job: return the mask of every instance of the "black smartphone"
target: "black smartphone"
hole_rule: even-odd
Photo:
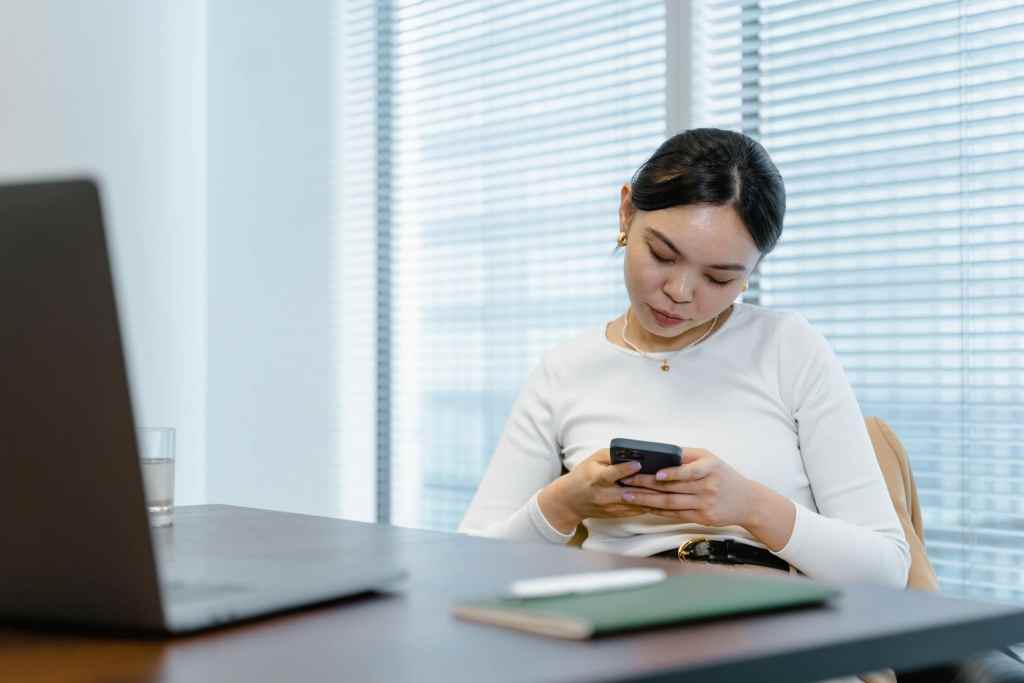
[[[610,441],[610,459],[612,465],[633,461],[639,461],[643,466],[638,472],[644,474],[654,474],[662,468],[678,466],[682,464],[682,449],[678,446],[671,444],[630,439],[626,438],[615,438]]]

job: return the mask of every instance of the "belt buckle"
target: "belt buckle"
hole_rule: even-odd
[[[680,545],[678,549],[678,558],[681,560],[694,560],[703,559],[696,556],[696,546],[701,543],[707,542],[709,540],[705,537],[695,537]]]
[[[705,537],[696,537],[681,545],[678,552],[678,557],[682,560],[694,560],[720,564],[736,564],[737,560],[732,555],[733,540],[727,539],[721,542],[723,548],[716,552],[713,541]],[[706,544],[703,550],[698,546]]]

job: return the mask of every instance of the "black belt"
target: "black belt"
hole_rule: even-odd
[[[712,540],[704,538],[695,538],[686,542],[677,549],[671,549],[656,554],[651,557],[667,557],[675,559],[727,564],[751,564],[789,571],[790,567],[788,563],[767,550],[728,539],[724,540]]]

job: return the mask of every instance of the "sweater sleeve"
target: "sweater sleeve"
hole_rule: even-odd
[[[537,501],[539,490],[561,475],[561,460],[553,407],[553,391],[551,378],[546,361],[542,362],[530,375],[514,405],[487,470],[459,527],[461,533],[513,540],[566,544],[573,534],[563,534],[552,526],[543,515]]]
[[[789,542],[777,554],[811,577],[840,583],[867,582],[902,588],[906,585],[910,562],[909,548],[872,447],[860,408],[841,364],[825,338],[801,316],[795,315],[785,321],[779,351],[779,384],[784,402],[789,406],[797,426],[799,448],[817,511],[796,504],[795,526]]]

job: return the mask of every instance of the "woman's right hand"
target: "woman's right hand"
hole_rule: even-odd
[[[636,462],[631,462],[611,465],[609,449],[605,448],[597,451],[570,471],[542,489],[538,497],[538,503],[547,521],[562,533],[573,533],[580,522],[586,518],[617,518],[638,516],[650,512],[647,508],[622,502],[623,489],[617,484],[618,480],[637,473],[642,466]]]

